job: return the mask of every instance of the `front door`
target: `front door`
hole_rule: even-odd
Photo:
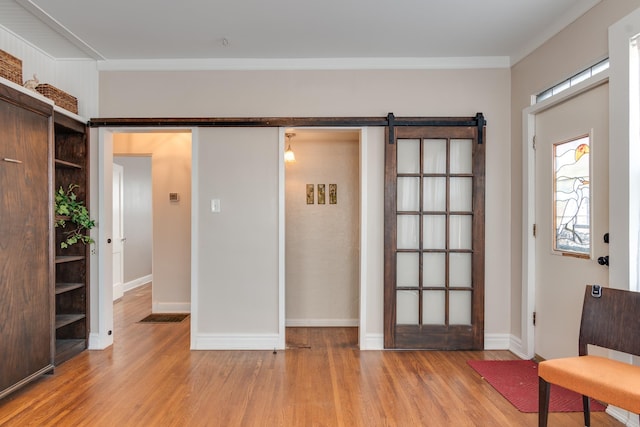
[[[385,348],[447,349],[484,349],[484,190],[485,146],[478,134],[478,126],[398,126],[386,149],[385,196]]]
[[[608,266],[598,264],[598,258],[606,256],[609,252],[603,236],[608,230],[608,84],[605,83],[536,115],[535,147],[536,231],[535,353],[545,359],[577,355],[580,319],[585,286],[589,284],[608,286]]]

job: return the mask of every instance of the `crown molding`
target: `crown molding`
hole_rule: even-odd
[[[100,60],[105,58],[101,54],[86,43],[79,37],[58,21],[37,5],[31,0],[14,0],[22,7],[46,25],[52,30],[59,34],[69,42],[87,55],[90,59]]]
[[[433,69],[471,69],[510,68],[510,57],[497,56],[499,57],[444,57],[422,58],[411,57],[393,58],[276,58],[272,59],[262,58],[220,58],[198,59],[166,59],[144,60],[104,60],[98,61],[98,71],[195,71],[218,70],[410,70]]]

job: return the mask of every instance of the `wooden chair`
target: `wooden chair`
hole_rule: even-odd
[[[590,426],[590,397],[635,413],[640,413],[640,367],[611,359],[588,354],[588,344],[640,356],[640,292],[635,292],[588,285],[585,292],[579,338],[579,356],[547,360],[539,363],[539,427],[546,427],[549,407],[550,385],[555,384],[582,394],[585,426]]]

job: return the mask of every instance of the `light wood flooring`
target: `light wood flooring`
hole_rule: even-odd
[[[105,351],[87,351],[56,368],[55,373],[44,377],[0,401],[0,426],[201,426],[434,426],[537,426],[537,414],[521,414],[465,363],[470,359],[516,359],[508,351],[454,352],[422,351],[358,351],[357,346],[357,328],[333,328],[291,329],[287,331],[288,351],[189,351],[189,320],[172,324],[142,324],[137,322],[150,312],[150,285],[130,292],[114,305],[115,325],[115,343]],[[549,426],[583,426],[581,413],[550,413]],[[623,425],[604,413],[593,413],[592,426],[619,426]]]

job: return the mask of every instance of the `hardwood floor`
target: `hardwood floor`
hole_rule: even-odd
[[[172,324],[144,324],[136,323],[150,312],[150,285],[128,293],[114,306],[115,324],[115,344],[105,351],[86,351],[58,367],[53,375],[46,376],[0,402],[0,425],[17,426],[336,426],[537,426],[537,414],[522,414],[465,364],[468,359],[516,359],[514,355],[506,351],[459,352],[413,351],[359,351],[356,346],[357,330],[353,328],[290,329],[287,333],[288,349],[275,354],[271,351],[189,351],[189,320]],[[583,426],[581,413],[551,413],[549,426]],[[593,413],[592,426],[619,426],[623,425],[604,413]]]

